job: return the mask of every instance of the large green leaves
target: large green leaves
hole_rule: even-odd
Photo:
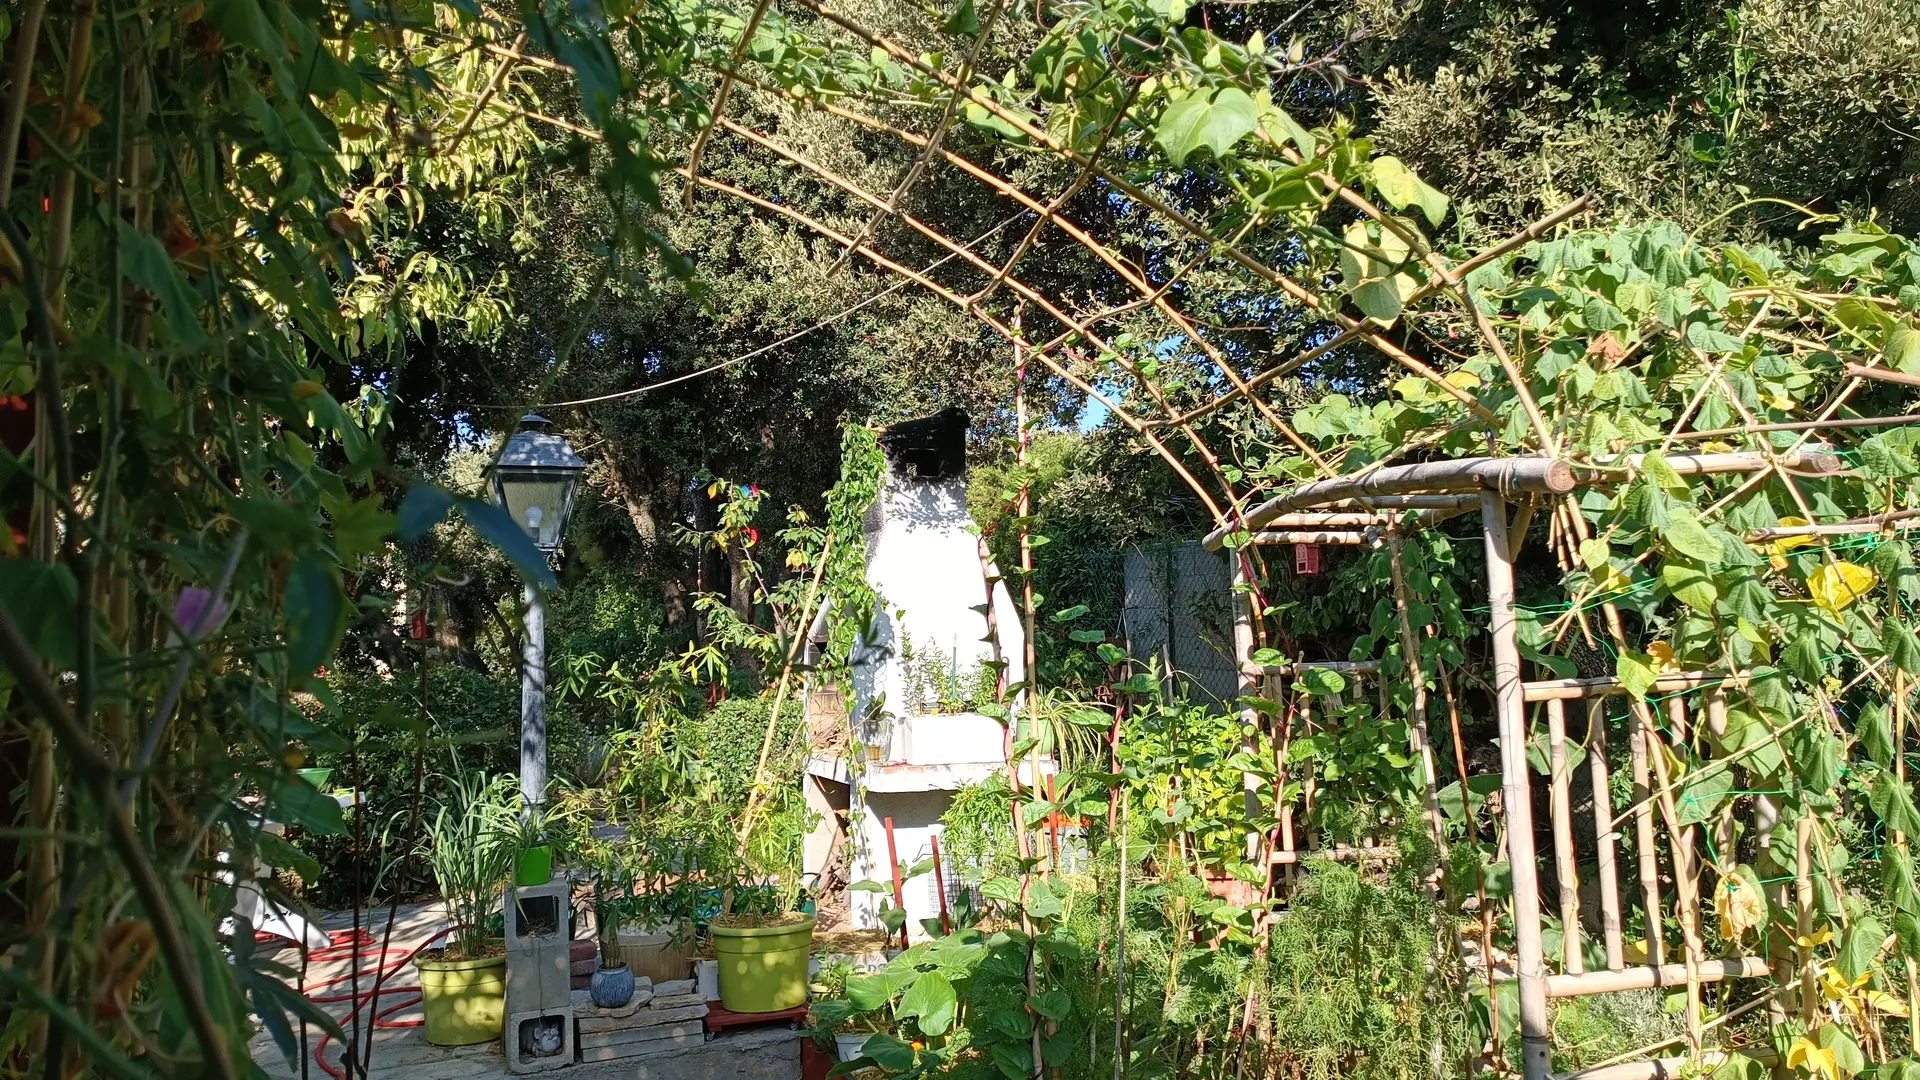
[[[1191,154],[1204,147],[1216,158],[1224,157],[1238,141],[1254,131],[1259,122],[1259,111],[1252,97],[1238,88],[1229,87],[1210,94],[1203,88],[1184,92],[1172,98],[1156,124],[1154,141],[1176,167],[1183,165]]]
[[[902,996],[894,1011],[896,1017],[903,1020],[914,1019],[919,1030],[926,1035],[933,1036],[944,1034],[953,1023],[957,1004],[957,997],[953,986],[946,976],[936,970],[920,974]]]

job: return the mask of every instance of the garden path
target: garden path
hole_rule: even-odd
[[[782,1026],[725,1033],[705,1044],[671,1056],[568,1066],[557,1075],[577,1080],[799,1080],[799,1043],[793,1031]],[[386,1026],[374,1028],[371,1060],[364,1080],[492,1080],[509,1076],[499,1040],[467,1047],[440,1047],[427,1043],[420,1026]],[[418,976],[406,958],[446,926],[444,910],[438,902],[400,905],[386,953],[393,969],[382,983],[380,1011],[393,1009],[389,1022],[419,1022],[422,1018],[417,992]],[[248,1046],[253,1059],[271,1080],[322,1080],[341,1075],[342,1046],[332,1040],[321,1046],[321,1033],[309,1027],[304,1061],[297,1059],[291,1069],[269,1034],[260,1030]],[[354,979],[353,960],[346,949],[335,949],[309,962],[302,983],[317,1000],[346,994]],[[374,943],[362,951],[358,988],[371,993],[376,982],[379,940],[385,931],[388,909],[380,906],[361,913],[361,929],[373,935]],[[318,924],[341,939],[354,928],[353,912],[335,912],[322,917]],[[320,1004],[343,1023],[351,1004],[344,1000]],[[299,955],[288,947],[274,958],[298,971]],[[324,1056],[332,1074],[316,1055],[316,1049]]]

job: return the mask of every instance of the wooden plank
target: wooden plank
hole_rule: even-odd
[[[1548,997],[1561,998],[1642,989],[1685,986],[1687,982],[1686,964],[1675,963],[1662,965],[1649,964],[1628,966],[1620,971],[1597,971],[1574,974],[1549,975],[1546,979]],[[1766,957],[1747,956],[1728,959],[1704,960],[1699,965],[1700,982],[1717,982],[1733,978],[1763,978],[1769,976],[1770,970]]]

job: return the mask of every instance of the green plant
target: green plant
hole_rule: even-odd
[[[451,931],[446,950],[448,959],[471,959],[488,955],[488,942],[494,935],[489,923],[513,866],[520,804],[517,786],[510,776],[493,776],[481,771],[458,771],[436,777],[440,790],[419,850],[429,865],[447,911]]]

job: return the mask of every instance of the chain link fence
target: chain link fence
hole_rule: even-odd
[[[1130,655],[1143,662],[1158,661],[1161,670],[1173,672],[1175,693],[1184,693],[1192,701],[1229,709],[1238,693],[1237,665],[1233,656],[1230,575],[1224,552],[1208,551],[1198,540],[1134,546],[1125,552],[1123,576],[1122,635]]]

